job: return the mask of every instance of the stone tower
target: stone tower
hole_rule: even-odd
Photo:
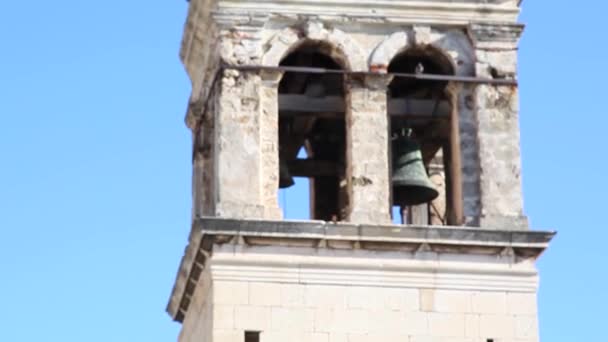
[[[555,233],[530,230],[523,210],[521,186],[516,65],[518,40],[524,27],[517,23],[520,0],[441,0],[279,1],[191,0],[180,55],[193,84],[186,121],[193,134],[193,198],[192,229],[167,309],[173,319],[182,323],[181,342],[376,342],[538,342],[537,300],[538,275],[534,264]],[[439,195],[423,203],[405,204],[396,197],[394,146],[399,133],[418,142],[422,162]],[[293,177],[309,178],[310,221],[284,221],[277,190],[290,185]]]

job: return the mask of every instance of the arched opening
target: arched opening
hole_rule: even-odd
[[[451,154],[453,144],[458,144],[458,134],[455,134],[452,122],[457,114],[452,94],[448,89],[448,81],[423,79],[412,77],[400,77],[398,73],[411,74],[454,75],[454,68],[450,61],[444,54],[432,47],[414,47],[397,54],[390,64],[387,71],[397,74],[390,83],[388,95],[391,131],[392,178],[393,221],[397,223],[429,225],[440,225],[457,224],[453,217],[454,205],[461,205],[454,202],[451,196],[453,191],[452,180],[454,174],[451,169],[454,165]]]
[[[343,219],[347,204],[347,193],[344,185],[346,136],[344,94],[344,76],[340,73],[323,73],[299,71],[285,71],[279,86],[279,126],[280,202],[286,218],[310,219],[334,221]],[[327,43],[310,41],[302,44],[281,61],[280,66],[287,67],[306,67],[341,70],[342,66],[331,57],[336,53]],[[308,204],[309,217],[304,217],[302,207]],[[286,212],[287,207],[291,208]]]

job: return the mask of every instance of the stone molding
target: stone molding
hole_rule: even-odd
[[[284,0],[278,1],[266,0],[254,1],[224,0],[217,2],[217,8],[215,12],[221,15],[226,21],[231,15],[233,23],[242,23],[248,21],[247,14],[258,13],[268,14],[273,19],[301,20],[303,18],[315,18],[328,22],[345,22],[395,24],[406,24],[419,23],[444,25],[465,25],[473,21],[477,21],[482,13],[485,22],[516,22],[520,10],[517,2],[512,0],[474,1],[467,0],[453,1],[406,1],[372,0],[363,2],[359,1],[339,0],[302,2],[297,0]]]
[[[548,246],[555,233],[538,231],[507,231],[453,227],[423,227],[396,225],[375,225],[337,224],[318,221],[279,221],[241,220],[214,218],[198,218],[194,223],[185,254],[182,259],[167,311],[177,322],[182,320],[188,308],[193,291],[203,270],[210,265],[219,278],[232,279],[239,277],[269,281],[293,281],[306,278],[314,282],[330,284],[337,281],[359,282],[377,286],[393,282],[394,286],[453,288],[503,289],[511,291],[532,292],[536,290],[537,278],[534,261]],[[255,248],[267,255],[266,261],[244,252]],[[335,255],[342,255],[346,261],[335,264]],[[271,267],[283,267],[279,276]],[[313,268],[304,272],[303,264]],[[310,258],[315,254],[320,255],[319,259]],[[380,276],[378,272],[388,272]]]
[[[315,21],[311,21],[297,28],[291,27],[283,29],[271,39],[268,44],[268,48],[265,52],[262,58],[262,65],[267,66],[278,66],[282,59],[304,42],[309,41],[325,42],[331,45],[331,51],[327,51],[329,56],[344,63],[343,67],[350,71],[367,71],[366,53],[350,35],[338,29],[325,27],[321,22]]]
[[[403,31],[399,32],[395,32],[383,40],[375,49],[370,57],[370,70],[380,72],[387,72],[388,66],[394,57],[400,52],[407,49],[411,44],[407,32]]]
[[[236,237],[243,238],[269,238],[302,240],[348,241],[361,243],[368,242],[379,242],[403,244],[421,244],[449,246],[461,246],[474,252],[477,247],[525,249],[533,249],[538,252],[530,256],[537,257],[547,247],[556,232],[546,231],[516,230],[497,230],[490,227],[476,228],[445,226],[382,225],[316,221],[298,221],[244,220],[209,217],[195,219],[193,231],[199,231],[208,236],[216,236],[229,241]]]
[[[523,24],[511,23],[489,24],[491,23],[473,23],[468,26],[468,33],[475,47],[479,49],[516,49],[520,38],[523,32],[525,27]]]
[[[274,283],[291,283],[317,285],[334,285],[413,288],[426,288],[451,290],[520,292],[535,293],[538,286],[538,275],[533,265],[527,263],[510,265],[506,256],[489,264],[487,256],[478,260],[466,262],[448,258],[432,259],[429,253],[421,252],[411,258],[390,255],[384,258],[376,253],[368,253],[361,251],[344,255],[337,253],[321,253],[310,248],[298,248],[300,253],[294,252],[294,248],[284,249],[272,247],[249,247],[228,245],[214,246],[214,252],[209,264],[213,280],[226,281],[244,281]]]
[[[473,76],[475,69],[475,58],[471,44],[466,35],[457,31],[437,32],[431,31],[430,27],[420,26],[415,26],[412,30],[395,32],[383,40],[373,51],[369,59],[369,69],[373,71],[382,72],[386,72],[389,65],[394,58],[400,53],[412,47],[421,47],[430,46],[449,60],[456,75],[463,76]]]

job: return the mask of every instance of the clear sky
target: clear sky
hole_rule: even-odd
[[[187,5],[186,1],[109,0],[105,1],[3,1],[0,9],[0,341],[59,341],[64,342],[175,341],[180,327],[163,313],[186,242],[190,221],[190,136],[183,120],[191,85],[177,57]],[[543,342],[605,341],[608,303],[607,226],[604,216],[608,211],[606,196],[608,118],[606,114],[608,43],[605,15],[608,5],[598,0],[563,1],[527,1],[521,19],[528,24],[520,49],[521,115],[524,182],[526,209],[534,229],[558,229],[559,235],[541,259],[540,322]],[[289,199],[290,207],[299,203]]]

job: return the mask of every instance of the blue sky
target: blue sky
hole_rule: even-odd
[[[5,1],[0,4],[0,300],[0,341],[175,341],[180,327],[163,312],[186,241],[190,216],[190,135],[183,122],[190,85],[177,56],[187,5],[186,1]],[[541,272],[540,315],[542,341],[603,341],[608,303],[607,263],[606,194],[608,120],[605,109],[608,50],[604,15],[608,6],[599,1],[527,1],[521,19],[528,25],[520,48],[521,117],[525,204],[533,229],[558,229],[559,235],[538,264]]]

